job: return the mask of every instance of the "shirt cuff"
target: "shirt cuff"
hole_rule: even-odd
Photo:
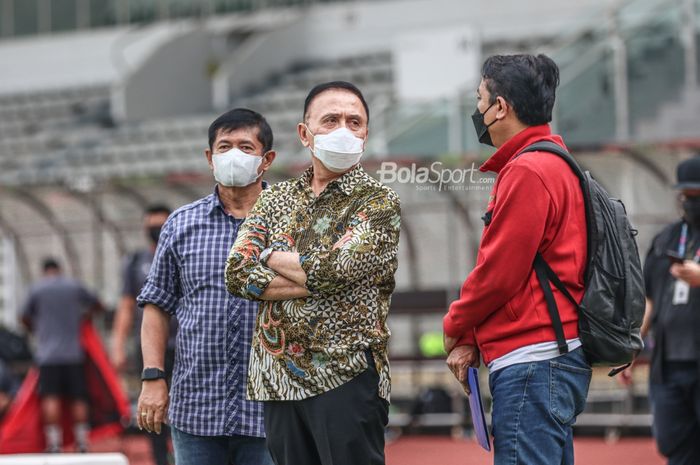
[[[152,304],[158,307],[170,315],[175,315],[179,302],[179,298],[175,295],[165,290],[161,289],[150,283],[146,283],[142,289],[137,299],[138,308],[142,308],[147,304]]]
[[[312,295],[316,295],[321,292],[337,283],[330,283],[333,279],[331,271],[328,267],[329,264],[333,263],[339,253],[339,249],[329,251],[311,252],[300,256],[300,264],[307,277],[306,287]]]
[[[274,278],[278,276],[278,275],[275,271],[260,264],[258,264],[249,276],[246,285],[246,292],[251,295],[259,299]]]

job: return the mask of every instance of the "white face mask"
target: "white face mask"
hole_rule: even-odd
[[[355,136],[349,129],[343,127],[335,130],[328,134],[324,134],[314,135],[314,154],[323,164],[328,169],[333,172],[338,173],[344,172],[359,162],[364,150],[364,140]]]
[[[263,173],[258,174],[258,169],[262,162],[263,157],[246,153],[237,148],[233,148],[225,152],[212,154],[212,158],[213,170],[214,176],[217,182],[224,186],[230,187],[234,186],[239,187],[247,186],[255,182]]]

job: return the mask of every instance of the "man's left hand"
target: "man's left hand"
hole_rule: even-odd
[[[672,275],[676,278],[686,282],[692,287],[700,287],[700,264],[686,259],[682,264],[675,264],[671,266],[670,271]]]

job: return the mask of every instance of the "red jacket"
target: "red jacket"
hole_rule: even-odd
[[[556,340],[542,291],[532,266],[538,250],[575,299],[582,299],[587,250],[587,237],[583,197],[578,178],[559,156],[546,152],[533,152],[514,157],[525,147],[537,141],[551,141],[565,147],[561,137],[551,134],[549,124],[527,128],[506,142],[481,166],[480,171],[494,171],[498,174],[487,209],[491,214],[491,221],[484,229],[475,267],[463,284],[459,300],[452,303],[443,323],[445,335],[461,339],[459,344],[477,344],[486,363],[525,345]],[[566,339],[578,337],[577,314],[575,307],[553,286]]]

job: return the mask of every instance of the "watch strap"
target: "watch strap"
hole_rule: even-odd
[[[142,381],[147,381],[151,380],[164,379],[166,378],[166,372],[158,368],[153,368],[149,367],[144,369],[141,376]]]

